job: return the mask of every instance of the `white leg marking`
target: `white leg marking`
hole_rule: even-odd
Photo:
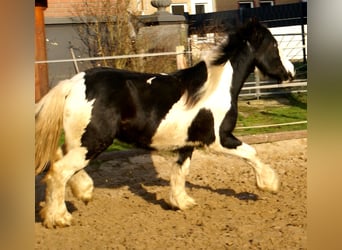
[[[77,198],[83,201],[83,202],[87,204],[92,198],[93,191],[94,187],[93,181],[89,175],[83,169],[73,175],[68,182],[68,184],[71,188],[73,195]]]
[[[184,210],[193,206],[197,204],[196,203],[195,200],[188,195],[185,190],[185,177],[189,174],[190,166],[190,158],[187,158],[181,167],[177,164],[172,165],[172,171],[170,181],[171,190],[170,197],[170,203],[172,207],[175,207]]]
[[[273,192],[277,192],[279,188],[279,179],[277,173],[269,165],[265,164],[261,161],[257,155],[256,150],[251,146],[245,143],[242,144],[235,149],[228,149],[221,146],[215,147],[215,151],[216,150],[234,155],[241,157],[247,161],[253,168],[256,174],[256,178],[257,186],[261,189]]]
[[[69,151],[65,156],[56,162],[51,166],[49,171],[46,175],[44,179],[46,183],[46,194],[45,205],[40,212],[40,214],[43,219],[43,224],[49,228],[57,226],[67,226],[71,225],[72,220],[72,216],[67,210],[65,203],[65,187],[67,182],[74,173],[79,170],[83,168],[88,164],[88,160],[85,160],[86,148],[79,147]]]

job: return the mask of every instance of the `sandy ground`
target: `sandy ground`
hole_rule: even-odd
[[[67,205],[73,216],[74,222],[72,226],[65,228],[47,229],[42,226],[38,215],[36,215],[35,232],[35,249],[203,249],[307,249],[307,222],[306,197],[307,185],[306,179],[307,167],[307,140],[303,138],[254,145],[263,161],[273,166],[277,171],[281,180],[280,192],[274,194],[256,189],[254,170],[240,158],[218,154],[204,150],[198,150],[194,152],[190,173],[187,184],[188,193],[197,201],[198,205],[187,211],[175,211],[170,209],[166,202],[169,192],[169,178],[171,162],[176,160],[176,154],[162,152],[150,153],[144,151],[131,151],[104,153],[86,169],[95,181],[94,199],[86,205],[74,198],[68,189],[67,196]],[[39,211],[39,204],[43,198],[43,186],[38,175],[36,179],[36,211]]]

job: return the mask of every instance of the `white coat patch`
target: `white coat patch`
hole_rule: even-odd
[[[86,87],[84,83],[85,79],[83,77],[76,79],[78,83],[75,83],[67,99],[65,104],[64,115],[64,127],[66,139],[70,148],[76,147],[81,145],[81,138],[84,132],[84,130],[89,123],[91,118],[91,113],[95,99],[88,101],[85,94]]]
[[[160,124],[154,136],[153,135],[151,146],[160,149],[167,149],[180,147],[186,144],[188,136],[188,129],[196,116],[201,109],[210,109],[214,118],[214,128],[216,139],[219,140],[219,127],[223,120],[226,113],[229,109],[231,105],[230,87],[231,85],[233,70],[229,60],[224,67],[220,66],[212,66],[208,68],[208,79],[204,86],[204,96],[194,107],[188,108],[185,104],[185,98],[184,96],[176,103],[172,106],[169,112]]]

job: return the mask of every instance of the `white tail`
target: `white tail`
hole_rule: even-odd
[[[76,75],[72,78],[59,83],[53,88],[36,104],[35,111],[35,171],[36,175],[43,171],[49,162],[53,162],[55,158],[58,147],[58,143],[61,135],[63,123],[63,117],[65,101],[74,83],[85,75],[81,73]]]

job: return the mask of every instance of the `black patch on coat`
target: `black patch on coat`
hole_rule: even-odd
[[[227,148],[232,149],[237,147],[241,145],[242,143],[240,140],[235,137],[232,133],[236,125],[237,115],[238,115],[237,110],[237,106],[233,105],[232,106],[228,112],[226,113],[225,117],[222,122],[219,129],[220,141],[221,145]]]
[[[188,129],[188,141],[196,142],[200,142],[204,144],[204,145],[208,145],[214,142],[215,140],[214,123],[214,119],[213,115],[211,111],[207,109],[201,109],[196,116]]]

